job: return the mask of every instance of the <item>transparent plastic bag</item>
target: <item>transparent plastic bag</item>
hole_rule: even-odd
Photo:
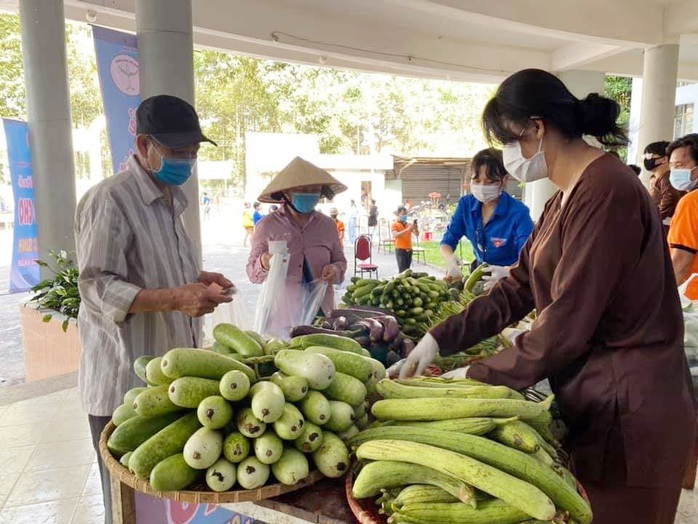
[[[316,280],[311,283],[302,286],[303,294],[299,310],[300,314],[296,325],[304,325],[311,324],[319,312],[327,291],[328,283],[321,280]]]
[[[275,252],[270,261],[269,271],[267,277],[262,286],[262,289],[258,297],[255,310],[254,329],[257,333],[273,336],[281,336],[276,326],[279,324],[278,311],[283,305],[285,299],[287,284],[286,279],[290,257],[285,247],[275,246]],[[275,322],[272,321],[277,317]]]
[[[255,330],[267,336],[279,337],[288,340],[292,329],[297,325],[311,324],[318,313],[327,292],[327,282],[317,280],[310,283],[300,284],[296,282],[285,282],[281,285],[277,284],[274,289],[270,286],[267,290],[274,299],[264,306],[258,302],[257,313],[255,320]]]
[[[250,316],[248,308],[243,298],[238,291],[233,295],[233,302],[219,304],[216,308],[213,313],[204,317],[204,340],[203,344],[205,348],[212,345],[214,341],[212,333],[214,327],[221,323],[227,323],[232,324],[244,330],[252,329],[253,325]]]
[[[684,349],[691,375],[695,392],[698,396],[698,309],[693,303],[685,294],[690,283],[694,278],[698,278],[698,274],[692,274],[679,288],[679,292],[683,311],[684,329]]]

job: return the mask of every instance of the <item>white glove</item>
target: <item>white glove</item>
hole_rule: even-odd
[[[512,328],[507,327],[502,330],[501,335],[505,336],[511,343],[513,346],[517,338],[528,330],[524,329],[520,329]]]
[[[489,291],[498,281],[508,276],[510,272],[510,267],[504,266],[489,265],[483,268],[484,277],[483,275],[484,287],[483,285],[485,291]]]
[[[446,276],[453,278],[462,278],[462,271],[461,267],[462,265],[462,261],[457,255],[453,255],[447,259],[446,270]]]
[[[462,379],[467,378],[467,373],[470,366],[466,366],[461,368],[457,368],[441,375],[442,378],[447,379]]]
[[[398,378],[400,371],[405,363],[407,359],[402,359],[390,366],[386,371],[387,377],[391,379]]]
[[[437,342],[431,334],[427,333],[409,354],[404,363],[400,369],[400,378],[407,378],[411,376],[420,376],[428,365],[432,362],[439,352],[439,347]]]

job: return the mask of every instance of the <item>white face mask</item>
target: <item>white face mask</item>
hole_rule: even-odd
[[[538,152],[529,159],[524,158],[519,140],[504,145],[503,150],[503,163],[508,173],[521,182],[531,182],[543,179],[548,176],[548,168],[542,148],[543,138],[541,140]]]
[[[670,174],[670,184],[676,189],[680,191],[690,191],[695,188],[698,183],[698,180],[691,180],[691,173],[697,167],[683,169],[679,168],[671,169]]]
[[[470,188],[471,193],[475,198],[481,202],[486,203],[493,201],[499,198],[502,192],[502,188],[500,184],[492,185],[488,185],[477,183],[471,183]]]

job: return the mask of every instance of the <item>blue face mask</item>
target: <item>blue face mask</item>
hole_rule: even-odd
[[[178,186],[184,184],[191,176],[196,162],[196,158],[180,159],[174,159],[163,156],[158,149],[161,160],[161,165],[158,171],[153,170],[153,176],[160,182],[169,185],[174,185]]]
[[[696,185],[697,181],[691,180],[691,173],[697,166],[690,169],[671,169],[670,174],[670,182],[672,186],[676,189],[680,191],[689,191],[693,189]]]
[[[406,216],[408,215],[401,215],[400,219],[404,224],[406,222],[408,217]]]
[[[294,209],[298,212],[302,214],[307,214],[312,212],[315,208],[318,202],[320,197],[320,193],[292,193],[292,199],[291,203]]]

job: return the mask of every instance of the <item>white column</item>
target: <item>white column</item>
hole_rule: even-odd
[[[191,0],[136,0],[136,17],[140,70],[140,91],[143,99],[160,94],[166,94],[176,96],[194,105],[193,39],[192,13]],[[196,172],[183,187],[189,203],[184,215],[187,230],[198,250],[199,257],[201,261],[201,234],[199,204],[199,189],[198,176]]]
[[[675,115],[675,100],[677,84],[679,45],[675,44],[667,44],[644,50],[643,84],[638,142],[637,164],[642,166],[642,155],[645,147],[651,143],[665,140],[670,142],[673,138],[673,131]],[[645,184],[649,184],[650,173],[643,170],[642,179]]]
[[[63,250],[71,251],[75,249],[73,226],[76,203],[74,159],[72,144],[72,131],[66,61],[64,5],[63,0],[22,0],[19,4],[20,11],[22,44],[27,102],[27,111],[31,142],[36,213],[40,256],[44,259],[48,250]]]
[[[571,92],[578,98],[583,99],[590,93],[604,93],[604,86],[605,74],[601,72],[589,71],[571,70],[558,73],[558,77],[562,80]],[[550,180],[546,179],[535,182],[526,184],[524,192],[526,205],[529,207],[533,220],[537,221],[543,211],[545,204],[555,193],[558,189]]]

